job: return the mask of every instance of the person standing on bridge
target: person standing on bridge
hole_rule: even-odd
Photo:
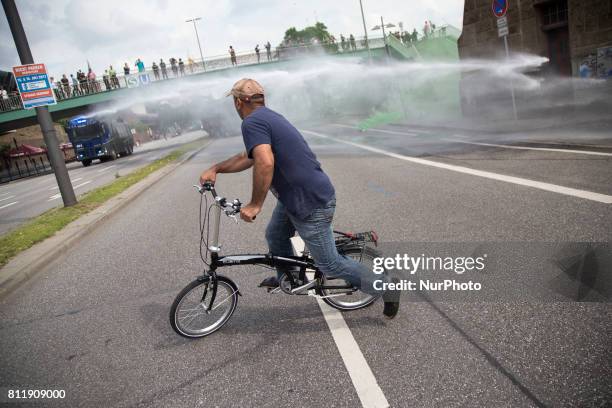
[[[109,68],[108,72],[110,77],[111,85],[112,88],[115,89],[119,89],[120,87],[119,81],[117,77],[117,74],[112,65],[110,65]]]
[[[164,59],[160,59],[160,63],[159,66],[161,71],[162,77],[162,79],[168,79],[166,64],[163,60]]]
[[[178,63],[178,65],[180,76],[184,76],[185,74],[185,69],[184,65],[185,65],[181,58],[179,58]]]
[[[229,52],[231,60],[232,67],[237,65],[237,61],[235,51],[232,46],[231,44],[229,47]]]
[[[190,57],[188,57],[187,63],[189,70],[190,74],[193,74],[194,70],[193,68],[194,64],[194,60]]]
[[[67,77],[66,78],[66,74],[63,74],[61,79],[60,81],[62,85],[64,92],[64,93],[68,99],[69,98],[71,97],[70,83]]]
[[[171,57],[169,61],[171,66],[171,69],[175,78],[178,77],[178,73],[177,60],[173,57]]]
[[[255,51],[257,59],[257,62],[259,65],[260,61],[260,51],[258,43],[255,48]]]
[[[70,74],[70,78],[72,86],[72,92],[73,96],[79,96],[82,94],[79,88],[79,83],[77,79],[75,78],[73,74]]]
[[[329,178],[322,169],[314,154],[298,130],[282,116],[265,106],[264,88],[256,80],[246,78],[237,81],[227,95],[233,97],[234,106],[243,122],[241,128],[246,151],[236,155],[205,170],[200,177],[200,183],[215,182],[217,174],[241,172],[253,167],[253,178],[252,197],[249,204],[241,208],[240,217],[249,224],[260,213],[269,190],[277,197],[277,203],[266,230],[266,237],[271,254],[279,256],[293,256],[293,250],[290,239],[297,231],[305,243],[319,269],[327,276],[341,277],[366,293],[377,294],[373,286],[373,272],[360,263],[338,253],[332,227],[332,222],[336,205],[335,190]],[[385,292],[384,316],[395,318],[399,308],[399,292]],[[278,277],[287,271],[279,268],[276,276],[265,279],[260,286],[269,287],[279,287]],[[377,279],[387,280],[385,276],[377,274]]]
[[[123,69],[124,71],[124,75],[126,76],[130,74],[130,68],[127,63],[127,61],[124,65]]]
[[[267,43],[265,45],[267,57],[267,60],[270,61],[272,60],[271,49],[271,45],[269,41],[267,41]]]
[[[105,86],[105,90],[108,91],[112,90],[111,89],[110,77],[108,73],[108,70],[105,70],[103,76],[103,81]]]
[[[160,79],[159,68],[155,61],[152,64],[152,69],[154,76],[154,77],[156,81]]]

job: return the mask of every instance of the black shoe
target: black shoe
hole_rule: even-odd
[[[383,312],[384,316],[388,318],[389,319],[393,319],[397,314],[399,310],[399,305],[400,305],[399,301],[390,301],[388,302],[384,302],[384,308]]]
[[[279,283],[277,277],[273,276],[272,276],[263,280],[259,285],[259,287],[262,287],[275,288],[279,286]]]

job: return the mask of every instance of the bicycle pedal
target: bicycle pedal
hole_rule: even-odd
[[[280,292],[281,291],[280,287],[272,288],[268,287],[267,290],[268,293],[271,294],[275,294]]]

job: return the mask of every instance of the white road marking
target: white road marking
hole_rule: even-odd
[[[411,136],[416,136],[420,135],[418,133],[406,132],[402,132],[386,130],[373,128],[368,128],[367,131],[377,131],[377,132],[393,134]],[[340,124],[332,124],[335,126],[353,129],[354,130],[361,130],[353,126]],[[426,133],[428,132],[424,132],[422,133]]]
[[[3,201],[5,201],[15,197],[16,196],[12,195],[4,198],[0,198],[0,202]]]
[[[12,202],[2,206],[0,206],[0,210],[8,207],[18,203],[20,201],[14,201],[16,202]]]
[[[76,178],[72,180],[71,181],[73,185],[74,188],[74,183],[78,181],[82,180],[82,177],[78,178]],[[60,189],[58,188],[60,187],[56,185],[54,186],[48,189],[51,190]]]
[[[10,194],[12,193],[10,192],[4,192],[6,193],[2,193],[1,192],[0,197],[3,196]]]
[[[459,143],[477,145],[493,147],[498,147],[508,149],[528,150],[557,152],[577,154],[593,155],[604,156],[612,157],[612,153],[599,152],[579,150],[575,150],[555,148],[543,148],[520,146],[516,146],[497,144],[464,141],[456,139],[445,139],[443,140]]]
[[[332,140],[391,157],[415,163],[457,172],[510,183],[535,188],[542,190],[571,196],[612,205],[612,196],[588,191],[571,188],[543,182],[511,176],[459,166],[408,156],[390,152],[359,143],[352,142],[315,132],[306,130],[303,132],[316,136]]]
[[[79,188],[92,182],[92,180],[90,180],[85,182],[84,182],[75,186],[73,186],[73,189],[75,189]],[[52,201],[61,197],[61,193],[57,193],[49,198],[48,201]]]
[[[108,166],[102,169],[98,170],[97,169],[97,173],[100,173],[105,171],[111,168],[116,167],[116,165],[111,165],[109,166]]]
[[[341,313],[317,298],[317,301],[335,342],[342,359],[348,372],[361,403],[364,408],[385,408],[390,406],[373,373],[352,334]],[[296,254],[301,254],[304,249],[304,241],[299,237],[293,237],[291,240]]]

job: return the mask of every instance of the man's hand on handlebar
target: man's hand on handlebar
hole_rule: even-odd
[[[261,210],[261,206],[257,206],[251,203],[249,203],[249,204],[241,208],[240,213],[240,217],[246,222],[253,222],[253,221],[260,212]]]
[[[202,173],[200,177],[200,185],[202,185],[206,182],[208,181],[214,184],[216,180],[217,171],[213,168],[209,168]]]

